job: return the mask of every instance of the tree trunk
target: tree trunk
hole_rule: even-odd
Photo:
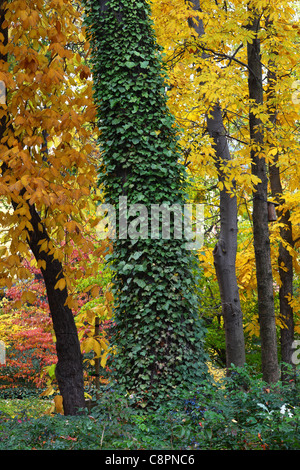
[[[282,323],[280,330],[281,358],[282,364],[282,379],[283,381],[287,378],[285,364],[293,365],[292,361],[294,334],[294,327],[293,308],[290,304],[290,300],[293,293],[293,259],[286,246],[293,247],[294,243],[292,233],[292,226],[290,220],[290,212],[277,207],[277,213],[280,223],[284,225],[280,229],[280,235],[284,243],[280,242],[279,246],[278,265],[280,281],[279,294],[280,316]],[[284,203],[283,191],[280,178],[280,171],[275,159],[274,163],[269,168],[271,188],[273,198],[280,204]]]
[[[94,357],[95,365],[95,381],[96,395],[96,399],[100,398],[99,397],[100,383],[100,359],[95,353],[95,359]],[[100,325],[100,320],[98,316],[96,316],[95,319],[95,331],[94,336],[97,341],[99,339]]]
[[[289,379],[286,376],[285,364],[293,365],[292,361],[294,334],[294,325],[293,308],[290,304],[290,300],[293,295],[293,258],[287,248],[289,246],[293,248],[294,244],[292,226],[290,219],[290,211],[279,206],[285,204],[280,174],[280,168],[278,165],[278,154],[276,154],[273,161],[269,166],[270,181],[272,196],[278,205],[276,210],[279,222],[284,225],[280,227],[280,236],[284,242],[280,241],[279,247],[278,266],[280,281],[279,293],[280,311],[280,318],[283,324],[280,331],[281,355],[282,366],[281,373],[282,380]],[[274,101],[276,94],[274,88],[277,77],[272,65],[268,72],[268,82],[269,88],[268,101]],[[269,110],[268,109],[271,124],[276,127],[276,112],[274,109],[274,103],[270,103]],[[283,265],[285,269],[281,269]]]
[[[29,234],[29,245],[37,261],[44,260],[47,267],[41,269],[45,283],[48,298],[49,306],[56,338],[56,349],[58,361],[55,372],[60,392],[63,398],[64,415],[75,415],[79,413],[79,408],[85,408],[82,357],[78,335],[72,311],[66,304],[68,294],[66,286],[61,290],[54,287],[59,280],[64,278],[63,268],[60,262],[51,255],[46,252],[40,250],[42,240],[50,240],[44,228],[43,231],[39,230],[42,226],[40,218],[34,207],[30,206],[31,222],[33,229]]]
[[[241,308],[236,273],[237,233],[238,233],[237,220],[237,199],[235,195],[233,196],[224,186],[220,193],[220,210],[221,228],[218,242],[213,251],[214,261],[220,292],[222,305],[222,312],[224,320],[226,344],[226,353],[227,371],[230,373],[231,364],[241,367],[245,364],[245,348],[243,326],[243,316]],[[220,181],[224,183],[225,177],[224,170],[221,170],[220,164],[224,165],[231,159],[224,128],[221,110],[219,105],[215,105],[210,115],[207,119],[207,124],[210,135],[213,137],[216,154],[218,172]]]
[[[45,252],[40,252],[41,241],[50,239],[34,206],[30,205],[22,198],[25,192],[24,188],[12,202],[14,210],[18,209],[19,204],[28,205],[31,217],[30,221],[34,230],[28,232],[28,243],[36,261],[43,260],[46,262],[46,267],[41,269],[46,287],[50,311],[56,338],[56,347],[58,362],[56,368],[56,375],[60,392],[63,398],[64,415],[74,415],[78,414],[78,409],[85,407],[84,396],[84,388],[82,359],[79,341],[73,315],[71,310],[66,304],[68,295],[66,286],[63,290],[55,289],[55,285],[59,279],[63,278],[63,268],[60,262],[51,255]],[[2,28],[5,14],[4,5],[6,4],[0,0],[0,31],[4,36],[3,45],[7,45],[8,39],[8,28]],[[0,144],[6,132],[13,132],[13,128],[7,129],[7,117],[3,116],[0,122]],[[2,178],[5,178],[5,174],[9,175],[11,171],[7,163],[3,162],[1,163]],[[7,55],[3,55],[0,51],[0,61],[7,62]]]
[[[241,308],[236,273],[237,232],[238,234],[237,217],[237,199],[235,195],[229,193],[224,185],[220,193],[220,208],[221,228],[218,242],[213,251],[214,261],[221,299],[223,320],[224,320],[226,349],[226,358],[227,374],[230,374],[230,368],[232,364],[238,367],[242,367],[245,363],[245,347],[243,327],[243,314]],[[207,118],[207,128],[211,137],[213,138],[216,155],[216,165],[219,181],[223,182],[225,178],[225,173],[220,164],[224,165],[231,160],[231,157],[223,123],[222,112],[219,104],[215,104]],[[197,33],[199,37],[204,36],[204,30],[203,21],[198,19],[197,24],[191,19],[189,23]],[[192,0],[194,10],[200,11],[199,0]],[[233,181],[232,186],[232,192],[236,189]]]
[[[186,194],[184,167],[179,161],[181,157],[173,116],[169,114],[161,59],[149,16],[148,1],[86,0],[86,27],[90,35],[92,70],[95,87],[95,102],[98,112],[98,121],[101,128],[99,140],[102,150],[102,157],[99,177],[104,189],[105,202],[110,204],[121,214],[121,196],[128,198],[128,212],[138,203],[143,213],[142,217],[147,227],[142,233],[133,237],[116,222],[116,236],[111,262],[114,272],[113,284],[115,302],[113,338],[116,349],[111,368],[118,387],[136,395],[154,406],[166,400],[182,386],[190,389],[203,380],[207,370],[203,350],[203,326],[198,314],[198,303],[194,291],[194,281],[192,267],[196,257],[186,246],[186,239],[177,235],[173,215],[169,227],[171,236],[165,236],[163,222],[159,225],[158,230],[152,230],[158,219],[155,209],[164,205],[170,207],[176,205],[183,209]],[[132,227],[133,212],[126,222]]]
[[[256,34],[253,42],[247,44],[248,67],[249,72],[248,77],[249,97],[251,101],[249,116],[251,145],[252,173],[259,178],[260,182],[257,184],[253,193],[253,225],[254,245],[256,264],[257,291],[258,297],[258,311],[260,327],[261,349],[262,371],[264,380],[269,383],[276,382],[279,378],[279,374],[276,331],[273,288],[273,281],[271,261],[270,244],[268,220],[268,206],[267,202],[268,188],[267,172],[265,159],[259,155],[260,151],[263,147],[264,143],[263,132],[263,124],[259,117],[255,113],[257,107],[263,104],[262,69],[260,50],[260,42]],[[260,24],[257,13],[253,11],[253,19],[247,28],[257,34]]]

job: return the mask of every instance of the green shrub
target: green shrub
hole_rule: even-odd
[[[30,418],[29,407],[26,412],[11,418],[5,413],[0,414],[0,450],[5,449],[88,450],[102,449],[147,450],[298,450],[300,446],[299,384],[280,385],[268,386],[258,375],[253,376],[251,368],[235,369],[232,379],[227,377],[222,384],[208,384],[194,390],[172,394],[172,398],[163,403],[155,410],[140,407],[139,396],[125,397],[112,388],[104,389],[92,410],[76,417],[66,417],[59,415]]]

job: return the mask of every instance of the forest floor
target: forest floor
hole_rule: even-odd
[[[45,414],[51,408],[53,404],[53,400],[44,400],[32,398],[27,398],[19,399],[13,398],[15,399],[0,399],[0,415],[4,414],[12,419],[25,413],[29,414],[33,418],[41,416]]]
[[[213,383],[206,382],[192,390],[173,391],[173,396],[153,407],[141,407],[139,397],[126,396],[109,386],[101,389],[99,398],[91,410],[86,410],[79,416],[63,416],[55,406],[57,396],[40,398],[38,393],[31,396],[32,390],[21,389],[12,396],[5,394],[0,400],[0,450],[175,450],[300,450],[300,380],[292,381],[287,384],[266,384],[258,374],[245,367],[235,372],[230,378],[226,377],[223,370],[211,371],[215,378]],[[22,399],[15,398],[23,395]]]

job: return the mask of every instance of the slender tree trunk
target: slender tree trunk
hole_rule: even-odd
[[[226,344],[226,353],[227,371],[230,373],[231,364],[241,367],[245,364],[245,348],[243,326],[243,314],[241,308],[236,273],[237,233],[238,233],[237,220],[237,198],[228,191],[224,185],[220,193],[220,210],[221,228],[218,242],[213,251],[214,261],[220,292],[222,304],[222,312],[224,320]],[[211,115],[207,119],[207,124],[210,135],[213,137],[216,154],[218,172],[220,181],[224,183],[225,177],[224,170],[221,170],[220,164],[225,165],[231,158],[227,140],[225,134],[221,110],[219,105],[214,105]],[[232,188],[234,191],[234,182]]]
[[[282,366],[281,373],[282,380],[286,380],[286,369],[285,364],[292,364],[292,359],[294,335],[294,323],[293,308],[290,304],[290,299],[293,295],[293,258],[287,247],[294,247],[293,233],[290,218],[290,211],[282,208],[284,202],[284,197],[280,174],[280,168],[278,164],[278,154],[276,154],[273,162],[269,166],[270,183],[272,195],[278,205],[276,209],[279,221],[283,226],[280,227],[280,235],[283,241],[280,242],[279,247],[278,266],[280,281],[279,293],[280,311],[280,317],[283,324],[280,331],[281,353]],[[268,82],[269,88],[268,101],[271,102],[268,110],[271,124],[276,127],[276,111],[274,107],[274,99],[276,94],[274,89],[277,79],[273,66],[270,66],[268,73]],[[285,269],[281,269],[283,265]]]
[[[261,181],[257,184],[253,193],[253,229],[256,266],[257,287],[258,299],[258,311],[260,327],[262,370],[264,380],[269,383],[276,382],[279,378],[279,374],[275,316],[274,306],[273,283],[270,248],[270,242],[268,220],[268,206],[267,202],[268,184],[266,162],[259,154],[264,145],[263,126],[262,122],[255,112],[257,107],[263,104],[262,68],[260,50],[260,42],[256,34],[260,26],[260,22],[254,10],[252,20],[248,27],[249,30],[256,33],[252,43],[247,44],[248,65],[249,71],[248,79],[249,95],[251,102],[251,106],[249,115],[251,146],[252,172]]]
[[[95,355],[94,362],[95,360],[95,381],[96,395],[96,399],[100,398],[99,397],[100,383],[100,358]],[[94,335],[96,340],[98,340],[99,336],[100,328],[100,320],[98,316],[96,316],[95,321],[95,333]]]
[[[224,321],[226,348],[226,359],[227,373],[230,374],[230,368],[232,364],[241,368],[245,363],[245,347],[243,327],[243,314],[241,308],[236,273],[237,233],[238,233],[237,218],[237,199],[235,195],[229,193],[223,184],[223,188],[220,192],[220,208],[221,228],[218,242],[213,251],[214,263],[218,282],[222,305],[222,313]],[[215,104],[207,118],[207,128],[211,137],[213,138],[216,158],[216,165],[219,180],[224,183],[225,175],[223,166],[231,160],[231,157],[223,123],[222,111],[219,104]],[[198,20],[197,24],[191,19],[189,23],[197,33],[199,37],[204,35],[204,28],[202,20]],[[195,10],[200,11],[199,0],[193,0],[192,3]],[[232,192],[236,189],[233,181],[232,186]]]
[[[56,339],[56,349],[58,361],[56,367],[56,376],[60,392],[63,398],[64,415],[75,415],[79,413],[79,408],[85,408],[83,372],[82,357],[78,335],[72,311],[66,304],[68,294],[66,286],[62,290],[55,288],[55,284],[64,277],[63,268],[60,262],[51,255],[46,252],[40,251],[41,241],[46,239],[50,241],[49,237],[41,222],[39,215],[33,206],[30,206],[31,222],[33,229],[29,234],[29,245],[37,261],[44,260],[46,264],[45,269],[41,268],[46,288],[51,316]]]
[[[284,225],[280,229],[280,235],[284,241],[279,244],[278,266],[280,279],[279,295],[280,311],[280,317],[282,324],[280,331],[281,356],[282,366],[282,380],[285,380],[286,376],[285,364],[292,365],[292,361],[294,334],[294,325],[293,308],[290,304],[290,300],[293,293],[293,259],[287,247],[293,247],[294,243],[292,233],[292,226],[290,220],[290,212],[277,207],[277,212],[280,223]],[[277,157],[269,169],[272,196],[279,205],[284,203],[283,189],[281,183],[279,167],[276,164]]]
[[[84,388],[82,359],[79,341],[72,311],[66,304],[68,295],[66,286],[63,290],[55,289],[55,285],[59,279],[63,278],[63,268],[60,262],[51,255],[40,250],[41,245],[40,241],[50,240],[45,228],[34,206],[29,204],[23,197],[25,191],[25,187],[14,200],[12,198],[12,205],[15,211],[19,206],[19,204],[28,205],[31,218],[32,231],[28,231],[28,243],[33,254],[37,261],[42,260],[46,261],[46,267],[41,269],[45,284],[48,298],[49,306],[56,338],[56,347],[58,362],[56,368],[56,375],[60,392],[63,398],[64,415],[73,415],[77,414],[79,409],[85,407],[84,396]],[[2,28],[5,14],[5,2],[0,0],[0,31],[3,35],[4,39],[2,42],[5,47],[8,42],[8,28]],[[7,117],[5,116],[0,119],[0,147],[2,139],[7,132],[13,132],[13,128],[7,129]],[[1,166],[2,178],[10,174],[9,163],[2,162]],[[0,52],[0,64],[7,62],[7,55]]]

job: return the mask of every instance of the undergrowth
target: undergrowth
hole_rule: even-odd
[[[208,384],[191,391],[182,392],[177,396],[173,394],[171,400],[167,398],[155,409],[143,408],[138,396],[123,396],[111,388],[102,391],[100,397],[92,409],[77,417],[69,417],[58,414],[52,415],[32,415],[32,410],[27,401],[13,417],[1,409],[0,420],[0,450],[31,450],[35,449],[54,450],[110,450],[114,449],[129,450],[293,450],[300,449],[300,435],[299,386],[292,382],[285,386],[280,384],[272,386],[266,384],[258,377],[253,378],[248,368],[234,370],[233,377],[224,379],[222,384]]]

